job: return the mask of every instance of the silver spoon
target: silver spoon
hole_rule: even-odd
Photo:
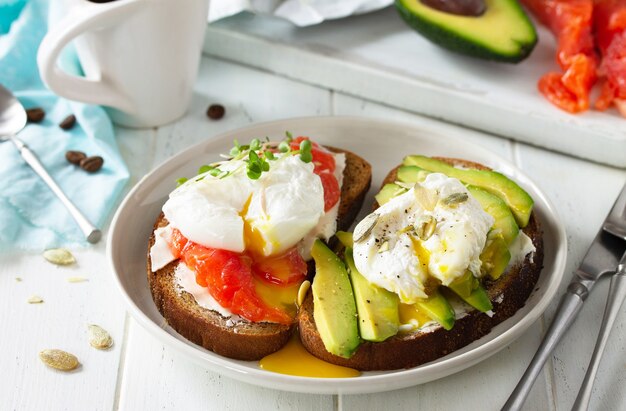
[[[68,210],[84,234],[88,242],[93,243],[97,243],[101,237],[101,231],[92,224],[80,211],[63,192],[46,170],[33,151],[29,149],[27,145],[15,136],[25,127],[27,120],[26,111],[20,103],[9,90],[0,85],[0,142],[10,140],[16,147],[25,161],[42,179]]]

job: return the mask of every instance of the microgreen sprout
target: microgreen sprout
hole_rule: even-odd
[[[261,149],[261,143],[259,139],[257,138],[256,138],[252,140],[249,146],[249,149],[252,151],[257,151]]]
[[[268,150],[263,152],[264,156],[267,160],[273,160],[275,159],[275,155],[270,151]]]
[[[204,165],[200,167],[198,171],[198,174],[203,174],[210,171],[215,169],[215,167],[211,165]]]
[[[300,158],[303,162],[308,163],[312,161],[312,155],[311,151],[312,147],[310,140],[306,139],[300,143]]]
[[[184,177],[182,177],[176,180],[177,186],[178,187],[185,183],[188,179]]]
[[[290,151],[290,146],[288,142],[286,141],[282,141],[278,146],[278,150],[282,153],[286,153]]]
[[[298,149],[292,148],[293,136],[290,131],[286,131],[284,139],[278,143],[272,141],[267,136],[262,139],[256,138],[251,140],[248,145],[241,145],[237,139],[233,141],[234,145],[230,150],[228,155],[219,155],[227,160],[243,161],[245,165],[247,177],[254,180],[261,178],[262,173],[270,170],[270,161],[278,161],[286,156],[293,155],[298,155],[302,162],[309,163],[312,161],[312,144],[308,139],[300,142]],[[217,162],[209,165],[202,165],[198,170],[198,176],[193,179],[198,181],[204,178],[203,174],[208,174],[216,178],[222,179],[236,172],[244,166],[242,165],[234,170],[228,171],[221,170],[219,167],[222,162]],[[184,184],[188,178],[181,178],[176,181],[178,186]],[[280,153],[278,156],[276,150]]]

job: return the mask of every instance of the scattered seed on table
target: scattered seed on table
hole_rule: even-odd
[[[70,277],[66,279],[68,280],[67,281],[71,283],[75,283],[86,282],[88,281],[88,279],[84,277]]]
[[[26,110],[27,117],[27,121],[33,123],[37,123],[41,122],[44,118],[45,117],[45,113],[43,109],[39,107],[34,107],[36,108],[31,108]]]
[[[80,165],[80,162],[87,157],[85,153],[81,151],[77,151],[71,150],[66,152],[65,157],[68,162],[76,165]]]
[[[92,173],[96,172],[102,168],[104,161],[102,157],[98,156],[91,156],[83,159],[79,163],[81,168],[86,171]]]
[[[213,104],[208,107],[208,108],[206,113],[209,118],[213,120],[217,120],[222,118],[225,114],[225,107],[219,104]]]
[[[88,324],[88,330],[89,342],[91,346],[97,349],[104,350],[110,348],[113,344],[112,338],[108,332],[101,327],[97,325],[93,324]]]
[[[56,249],[49,249],[44,251],[43,255],[46,260],[54,264],[59,265],[70,265],[76,262],[76,261],[73,255],[69,250],[62,248],[58,248]]]
[[[79,362],[76,356],[70,353],[57,349],[46,349],[39,352],[39,357],[43,363],[52,368],[63,371],[69,371],[73,370],[79,366]]]
[[[39,304],[44,302],[44,300],[40,297],[36,295],[33,295],[26,301],[30,304]]]
[[[76,122],[76,117],[72,114],[68,116],[59,124],[60,128],[64,130],[69,130],[73,128]]]

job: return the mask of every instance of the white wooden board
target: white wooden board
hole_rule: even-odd
[[[536,82],[544,72],[556,70],[554,40],[546,30],[539,28],[540,41],[530,58],[517,65],[487,62],[454,54],[433,45],[406,26],[392,7],[378,12],[327,22],[307,28],[297,28],[288,22],[271,17],[242,14],[209,25],[205,45],[205,53],[264,69],[281,75],[360,97],[540,146],[619,167],[626,167],[626,121],[613,110],[604,113],[591,111],[576,116],[564,113],[544,100],[536,88]]]

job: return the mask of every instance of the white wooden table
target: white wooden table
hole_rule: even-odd
[[[153,338],[130,318],[115,287],[105,256],[105,240],[93,248],[74,251],[79,264],[68,268],[52,266],[38,254],[19,253],[0,258],[0,410],[153,410],[157,409],[260,410],[295,409],[338,410],[496,410],[505,401],[533,355],[556,307],[556,299],[542,319],[535,324],[516,342],[482,363],[457,374],[428,384],[386,393],[352,396],[309,395],[275,391],[237,382],[204,369]],[[118,140],[132,176],[128,189],[143,175],[169,157],[187,146],[225,131],[257,122],[296,116],[325,115],[357,115],[402,120],[445,133],[458,134],[511,160],[535,180],[557,207],[566,226],[569,243],[566,283],[626,179],[626,171],[599,165],[447,124],[327,89],[315,87],[269,73],[204,56],[192,105],[187,115],[176,123],[156,129],[142,130],[117,129]],[[594,344],[603,310],[608,283],[604,280],[593,292],[579,317],[546,366],[526,404],[527,410],[568,410],[578,390]],[[626,379],[626,313],[622,312],[613,330],[596,384],[591,405],[594,410],[626,410],[626,391],[621,387]],[[39,361],[37,354],[42,348],[61,348],[76,354],[83,365],[78,371],[66,374],[50,370]],[[96,351],[86,343],[86,326],[94,322],[109,330],[116,341],[110,351]],[[206,106],[214,102],[222,103],[228,112],[222,120],[210,122],[205,115]],[[27,304],[26,300],[35,293],[46,301],[42,304]],[[65,279],[74,276],[87,276],[88,282],[70,283]]]

